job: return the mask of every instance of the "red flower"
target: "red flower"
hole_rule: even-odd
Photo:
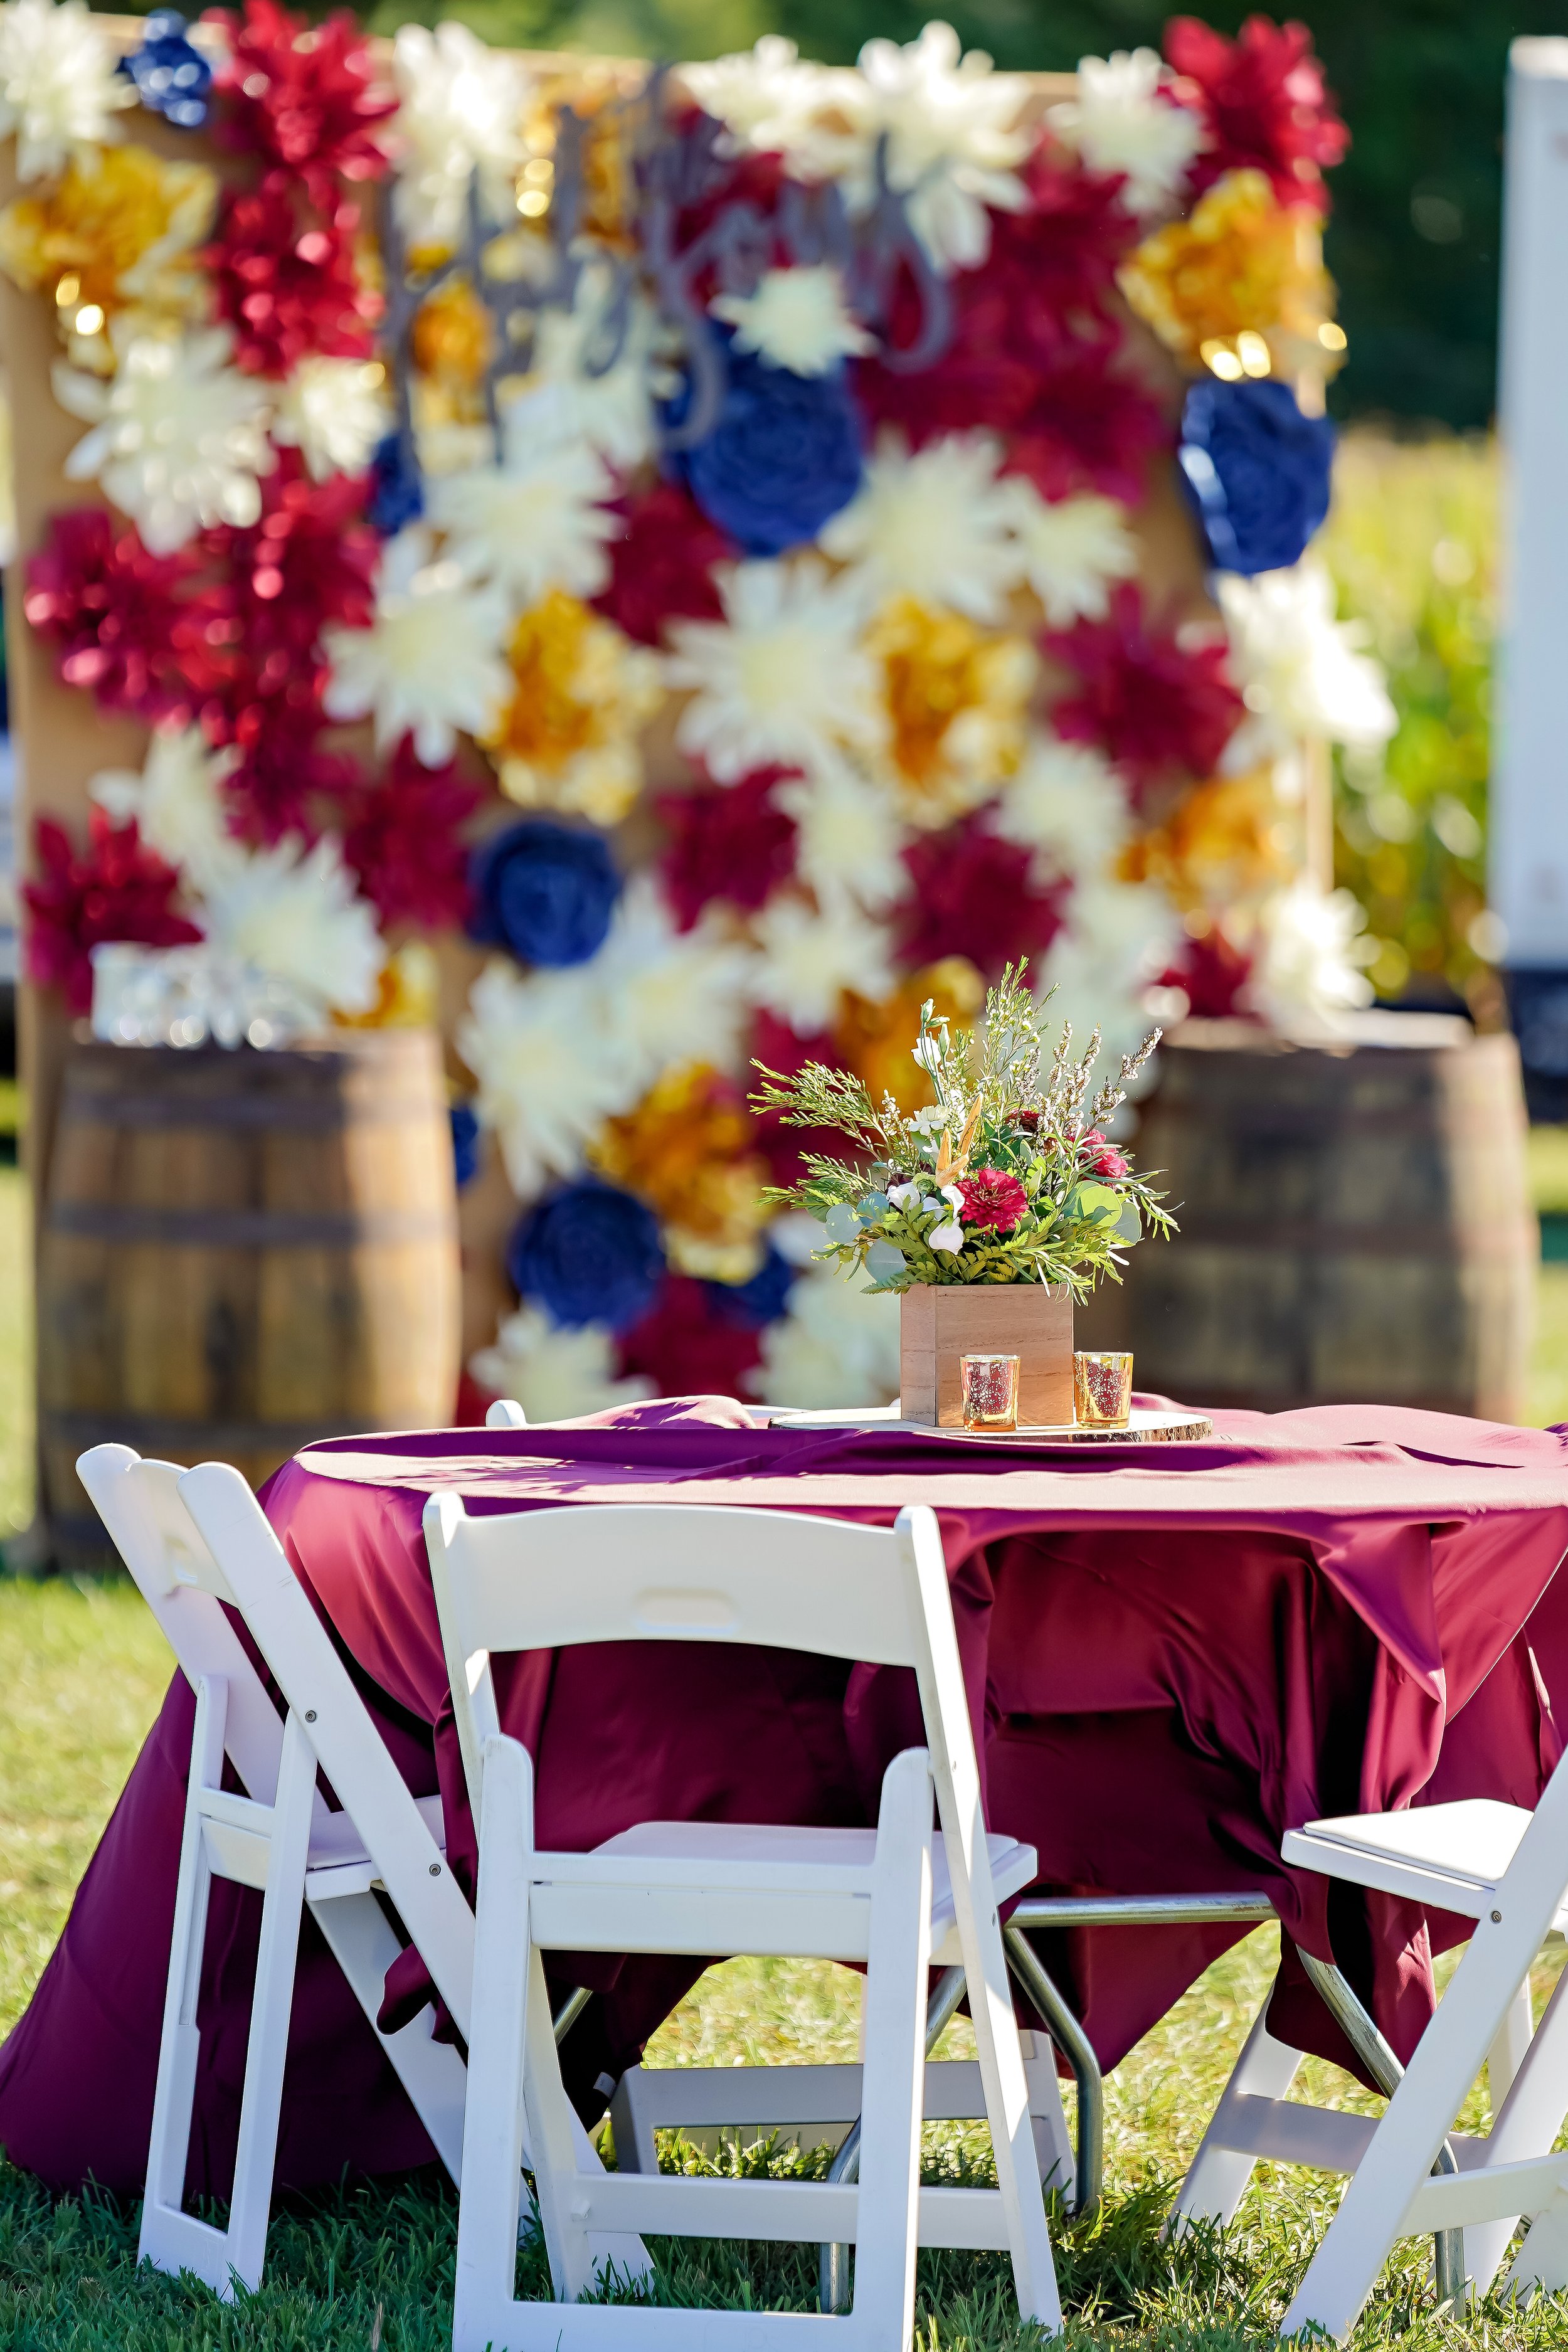
[[[1321,169],[1338,164],[1349,147],[1349,133],[1325,85],[1307,26],[1296,21],[1279,26],[1261,15],[1247,19],[1234,43],[1193,17],[1173,17],[1166,27],[1164,54],[1184,85],[1181,98],[1201,114],[1208,140],[1193,165],[1191,184],[1195,195],[1232,169],[1257,168],[1268,174],[1281,203],[1307,203],[1327,209]]]
[[[761,1334],[757,1328],[721,1315],[707,1284],[692,1277],[666,1273],[650,1311],[619,1338],[617,1371],[621,1378],[639,1373],[652,1378],[659,1393],[668,1395],[712,1394],[744,1395],[746,1377],[761,1360]]]
[[[225,29],[229,53],[216,79],[228,101],[226,124],[229,143],[262,156],[268,164],[301,176],[312,202],[330,205],[336,177],[355,181],[379,180],[389,167],[374,126],[396,111],[396,98],[387,84],[374,79],[373,49],[346,8],[313,26],[270,0],[245,0],[243,21],[226,9],[210,9],[204,20]]]
[[[1158,986],[1181,990],[1186,995],[1190,1013],[1201,1018],[1253,1017],[1237,1003],[1252,972],[1252,960],[1236,947],[1217,923],[1198,938],[1189,937],[1173,964],[1160,975]]]
[[[718,621],[723,610],[712,577],[713,567],[737,552],[725,535],[710,522],[683,488],[667,482],[620,499],[616,510],[626,518],[623,535],[610,545],[611,580],[594,604],[631,638],[652,646],[661,643],[665,622],[677,617]]]
[[[784,1187],[795,1183],[806,1173],[800,1156],[804,1151],[844,1158],[844,1139],[836,1129],[784,1127],[777,1112],[752,1113],[757,1148],[768,1161],[772,1182]],[[802,1037],[772,1013],[758,1012],[752,1033],[750,1059],[788,1077],[812,1060],[837,1067],[842,1058],[832,1036],[825,1033]],[[761,1084],[754,1070],[750,1075],[753,1084]]]
[[[96,506],[64,510],[50,517],[47,540],[29,562],[23,609],[31,626],[56,645],[58,672],[66,684],[90,690],[102,708],[127,710],[149,721],[186,721],[227,675],[232,629],[218,591],[198,584],[200,552],[193,547],[166,557],[151,554],[134,530]]]
[[[1090,1171],[1106,1182],[1116,1182],[1129,1173],[1129,1163],[1099,1130],[1089,1130],[1079,1139],[1079,1151],[1080,1159],[1085,1160]]]
[[[270,844],[293,832],[313,843],[322,830],[318,808],[321,801],[340,802],[360,782],[361,771],[352,757],[324,749],[318,740],[323,721],[309,675],[283,691],[247,704],[239,711],[230,737],[243,755],[226,781],[226,791],[237,830],[248,841]],[[341,813],[333,811],[333,822],[342,823]]]
[[[1060,925],[1063,884],[1040,889],[1030,880],[1031,852],[990,832],[982,813],[946,832],[919,835],[902,853],[914,888],[903,914],[901,960],[916,968],[953,954],[965,957],[989,977],[999,973],[1005,962],[1041,956]]]
[[[982,1167],[958,1181],[963,1220],[970,1225],[998,1231],[1012,1230],[1027,1212],[1028,1201],[1022,1182],[1009,1172],[991,1167]]]
[[[1066,345],[1057,362],[1035,377],[1027,400],[1011,424],[1006,470],[1026,475],[1047,499],[1055,500],[1083,490],[1093,490],[1130,505],[1142,502],[1150,457],[1174,445],[1175,431],[1143,383],[1110,366],[1096,345]]]
[[[1109,616],[1102,622],[1082,622],[1045,640],[1049,651],[1078,672],[1080,689],[1056,703],[1050,716],[1057,733],[1068,740],[1097,743],[1122,771],[1135,796],[1173,768],[1203,777],[1212,773],[1243,711],[1242,700],[1226,673],[1226,647],[1217,642],[1187,646],[1147,620],[1136,585],[1125,582],[1115,590]]]
[[[360,280],[352,243],[359,215],[354,205],[340,202],[325,222],[301,213],[281,175],[276,173],[253,191],[230,190],[225,197],[218,236],[202,256],[211,273],[216,314],[234,327],[237,364],[254,373],[283,378],[307,355],[364,358],[372,349],[371,329],[383,310],[380,295]]]
[[[365,627],[373,617],[380,539],[363,518],[367,486],[365,478],[336,475],[319,484],[309,478],[295,452],[284,452],[276,471],[261,482],[262,513],[258,524],[243,530],[221,526],[205,534],[205,545],[229,571],[228,600],[235,617],[237,642],[244,648],[252,692],[268,690],[259,674],[271,653],[286,656],[283,672],[313,653],[328,623]]]
[[[37,986],[59,988],[71,1014],[86,1014],[91,1003],[90,948],[106,941],[134,941],[159,948],[197,941],[203,933],[173,906],[180,880],[174,869],[142,844],[134,822],[117,829],[102,809],[90,811],[89,849],[79,854],[62,825],[40,816],[34,830],[37,877],[23,882],[21,895],[27,915],[25,954],[27,977]]]
[[[468,851],[459,830],[484,796],[479,787],[463,778],[454,762],[428,771],[414,757],[410,738],[404,737],[382,779],[363,778],[346,810],[345,860],[358,876],[362,894],[374,905],[384,925],[407,923],[432,929],[463,925],[469,912]]]
[[[730,786],[658,796],[654,810],[669,835],[658,868],[665,895],[682,930],[691,929],[707,903],[718,897],[746,911],[757,910],[794,872],[797,827],[794,819],[772,803],[773,785],[798,771],[770,765]]]

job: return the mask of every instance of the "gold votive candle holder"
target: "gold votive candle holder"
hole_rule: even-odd
[[[959,1357],[963,1427],[973,1431],[1009,1433],[1016,1429],[1021,1358],[1016,1354],[969,1353]]]
[[[1074,1352],[1074,1381],[1075,1420],[1079,1426],[1093,1428],[1126,1428],[1130,1423],[1133,1360],[1131,1351],[1079,1350]]]

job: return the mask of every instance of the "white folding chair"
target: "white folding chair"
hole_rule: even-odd
[[[469,1519],[454,1495],[427,1504],[426,1529],[465,1766],[479,1821],[479,1885],[470,2099],[466,2123],[454,2321],[454,2352],[570,2352],[583,2345],[764,2348],[827,2327],[850,2352],[906,2352],[912,2326],[915,2245],[1007,2249],[1022,2312],[1057,2329],[1060,2315],[996,1906],[1035,1874],[1033,1851],[986,1833],[940,1537],[930,1511],[906,1510],[891,1531],[777,1512],[679,1506],[595,1506]],[[624,1640],[742,1642],[915,1668],[930,1743],[888,1767],[876,1831],[644,1822],[588,1853],[542,1853],[533,1843],[531,1760],[500,1728],[489,1663],[493,1653]],[[575,2162],[544,1992],[542,1954],[552,1949],[822,1956],[868,1967],[859,2184],[585,2174]],[[668,2233],[858,2244],[856,2295],[847,2318],[580,2305],[595,2276],[586,2231],[595,2224]],[[928,1972],[932,1962],[964,1969],[1000,2187],[995,2191],[919,2186],[919,2145]],[[556,2303],[515,2300],[515,2237],[494,2184],[518,2161],[525,2117]],[[932,1788],[942,1840],[932,1844]]]
[[[1286,2097],[1300,2055],[1271,2039],[1258,2018],[1199,2151],[1180,2200],[1186,2214],[1228,2218],[1256,2158],[1266,2157],[1351,2174],[1343,2200],[1281,2325],[1288,2336],[1312,2324],[1336,2338],[1348,2335],[1397,2240],[1433,2233],[1439,2301],[1458,2302],[1492,2285],[1521,2218],[1531,2225],[1502,2282],[1510,2294],[1568,2286],[1568,2154],[1551,2154],[1568,2111],[1568,1975],[1561,1979],[1532,2033],[1529,1973],[1548,1934],[1568,1931],[1568,1767],[1559,1765],[1534,1812],[1490,1801],[1468,1800],[1387,1813],[1322,1820],[1286,1834],[1281,1849],[1286,1863],[1475,1920],[1474,1935],[1406,2070],[1402,2067],[1337,1973],[1303,1952],[1303,1963],[1390,2104],[1378,2120],[1293,2104]],[[1489,2065],[1494,2116],[1489,2135],[1465,2136],[1451,2128],[1483,2063]]]
[[[454,2180],[460,2171],[467,2068],[456,2048],[435,2041],[430,2011],[389,2035],[374,2025],[387,1969],[402,1949],[375,1890],[389,1895],[459,2029],[468,2031],[473,1969],[474,1917],[444,1860],[439,1798],[412,1798],[249,1488],[236,1470],[216,1462],[189,1472],[105,1444],[81,1457],[77,1470],[197,1696],[139,2256],[163,2270],[193,2272],[229,2300],[236,2280],[254,2292],[263,2268],[301,1904],[307,1904]],[[262,1918],[228,2225],[219,2230],[181,2210],[200,2053],[196,2012],[210,1880],[215,1874],[263,1889]],[[289,1706],[282,1720],[221,1604],[238,1610]],[[319,1762],[344,1810],[331,1812],[315,1785]],[[618,2260],[646,2269],[641,2249],[616,2242]],[[247,1794],[222,1789],[226,1753]]]

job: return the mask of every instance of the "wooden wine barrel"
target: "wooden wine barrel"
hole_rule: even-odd
[[[1434,1016],[1366,1014],[1347,1045],[1291,1045],[1238,1023],[1185,1023],[1161,1050],[1161,1078],[1139,1125],[1138,1164],[1155,1171],[1182,1226],[1178,1238],[1139,1246],[1131,1262],[1125,1315],[1138,1384],[1194,1403],[1279,1410],[1321,1402],[1397,1402],[1510,1421],[1522,1413],[1538,1249],[1525,1168],[1526,1127],[1518,1050],[1511,1035],[1476,1036],[1463,1022]]]
[[[452,1153],[439,1043],[429,1032],[348,1032],[294,1051],[78,1047],[68,1061],[40,1237],[37,1297],[41,1458],[52,1541],[63,1561],[102,1555],[104,1537],[73,1472],[78,1454],[105,1440],[181,1463],[222,1457],[256,1483],[303,1444],[329,1433],[447,1423],[458,1376],[460,1281]]]

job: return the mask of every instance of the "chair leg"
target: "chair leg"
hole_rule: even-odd
[[[1047,2028],[1050,2038],[1067,2055],[1075,2078],[1078,2109],[1071,2210],[1079,2217],[1093,2212],[1100,2201],[1103,2184],[1104,2096],[1101,2071],[1091,2042],[1024,1931],[1011,1925],[1003,1932],[1008,1969]]]
[[[1270,2035],[1267,2027],[1267,1999],[1255,2021],[1188,2171],[1165,2228],[1172,2236],[1194,2221],[1227,2224],[1237,2210],[1254,2168],[1256,2158],[1230,2143],[1240,2099],[1282,2099],[1288,2095],[1301,2062],[1301,2053]]]
[[[1559,1979],[1495,2118],[1487,2143],[1488,2163],[1511,2162],[1546,2154],[1553,2147],[1568,2113],[1568,1976]],[[1477,2294],[1485,2293],[1497,2274],[1517,2223],[1514,2218],[1471,2227],[1465,2231],[1467,2255]],[[1550,2240],[1562,2224],[1544,2213],[1534,2221],[1508,2275],[1507,2287],[1511,2293],[1530,2284],[1550,2284],[1563,2258],[1560,2253],[1546,2269]]]
[[[310,1904],[313,1916],[454,2183],[459,2181],[468,2071],[456,2047],[433,2039],[431,2012],[427,2010],[393,2034],[383,2034],[375,2024],[387,1969],[399,1956],[398,1941],[374,1895],[364,1894]],[[523,2192],[528,2211],[532,2201]]]

